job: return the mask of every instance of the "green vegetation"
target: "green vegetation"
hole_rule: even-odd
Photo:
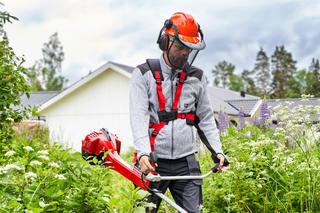
[[[203,191],[204,197],[203,212],[320,212],[320,178],[319,123],[313,123],[315,117],[320,114],[320,107],[299,106],[295,107],[279,107],[277,116],[280,120],[278,125],[272,128],[248,126],[240,130],[228,129],[226,134],[222,138],[222,142],[231,164],[230,169],[223,173],[215,174],[204,181]],[[115,172],[102,166],[93,166],[82,159],[80,153],[65,150],[58,144],[48,145],[48,131],[40,127],[30,135],[30,132],[15,135],[11,143],[2,144],[3,149],[0,153],[0,206],[1,212],[102,212],[144,212],[143,208],[147,203],[141,201],[140,206],[135,205],[135,201],[144,197],[147,193],[134,188],[133,184]],[[203,172],[207,172],[213,165],[209,154],[200,156],[200,161]],[[160,212],[173,212],[172,208],[163,202]],[[131,153],[127,153],[123,157],[128,163],[131,159]]]

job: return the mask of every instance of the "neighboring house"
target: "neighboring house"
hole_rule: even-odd
[[[245,117],[248,117],[247,122],[252,123],[260,117],[260,111],[262,103],[264,102],[267,104],[268,108],[270,111],[270,113],[275,112],[279,105],[290,106],[291,108],[300,105],[304,105],[319,106],[320,104],[320,97],[316,98],[308,98],[307,100],[300,98],[277,99],[268,99],[264,100],[260,99],[242,100],[227,100],[228,104],[236,110],[239,111],[241,110],[245,115]],[[320,121],[320,114],[317,119],[317,121]],[[276,123],[276,119],[272,122]]]
[[[239,114],[239,110],[229,103],[232,102],[242,101],[246,103],[249,102],[253,102],[260,99],[259,98],[259,97],[237,92],[227,89],[216,87],[212,86],[214,87],[208,87],[208,91],[209,97],[210,98],[215,116],[216,120],[218,117],[218,113],[221,111],[225,113],[228,116],[229,126],[237,126]]]
[[[30,95],[31,103],[39,106],[39,113],[46,122],[47,126],[49,127],[51,140],[61,142],[80,152],[82,139],[90,132],[105,127],[111,132],[117,134],[122,142],[122,147],[126,152],[133,144],[129,118],[129,83],[134,67],[124,65],[113,62],[108,62],[58,94],[55,92],[44,94],[53,96],[43,101],[37,101],[40,94],[34,93]],[[208,94],[212,104],[216,118],[218,113],[221,109],[230,116],[237,116],[239,112],[224,101],[226,100],[244,100],[257,99],[257,97],[248,95],[244,97],[240,93],[217,87],[208,87]]]

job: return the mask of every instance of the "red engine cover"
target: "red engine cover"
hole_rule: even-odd
[[[110,167],[125,177],[144,190],[146,190],[150,183],[141,179],[141,172],[123,160],[119,155],[121,144],[120,140],[115,135],[111,134],[105,129],[101,129],[100,131],[95,131],[87,135],[82,142],[82,155],[87,157],[92,156],[102,157],[106,152],[107,154],[103,161],[105,166]]]

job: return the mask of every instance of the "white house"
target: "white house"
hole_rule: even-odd
[[[81,140],[90,132],[105,127],[111,132],[117,134],[122,141],[122,146],[126,151],[132,143],[129,119],[129,102],[128,98],[129,92],[129,81],[133,68],[111,62],[108,62],[93,72],[83,78],[40,106],[39,111],[40,115],[45,117],[48,126],[50,131],[50,136],[51,140],[55,140],[63,143],[77,151],[81,151]]]
[[[37,99],[30,102],[34,105],[39,105],[40,118],[45,120],[50,132],[50,136],[51,140],[63,143],[77,151],[80,151],[82,139],[90,132],[105,127],[111,132],[117,134],[122,142],[122,150],[127,151],[129,147],[133,147],[132,137],[129,119],[129,83],[134,66],[132,67],[112,62],[108,62],[93,72],[89,74],[60,93],[44,92],[30,94],[30,99]],[[236,115],[239,113],[224,100],[255,99],[258,97],[247,95],[245,97],[241,96],[239,92],[232,91],[216,87],[208,87],[208,93],[212,103],[215,113],[219,112],[222,108],[228,115]]]

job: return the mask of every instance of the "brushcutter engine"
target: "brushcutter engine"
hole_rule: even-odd
[[[84,159],[90,162],[90,164],[94,164],[94,158],[96,158],[99,164],[109,167],[113,169],[131,181],[136,185],[142,189],[146,191],[149,186],[149,181],[142,180],[142,173],[136,168],[130,165],[121,158],[119,154],[121,146],[121,142],[116,135],[109,133],[106,129],[102,128],[101,130],[92,132],[86,136],[82,143],[82,155]]]

